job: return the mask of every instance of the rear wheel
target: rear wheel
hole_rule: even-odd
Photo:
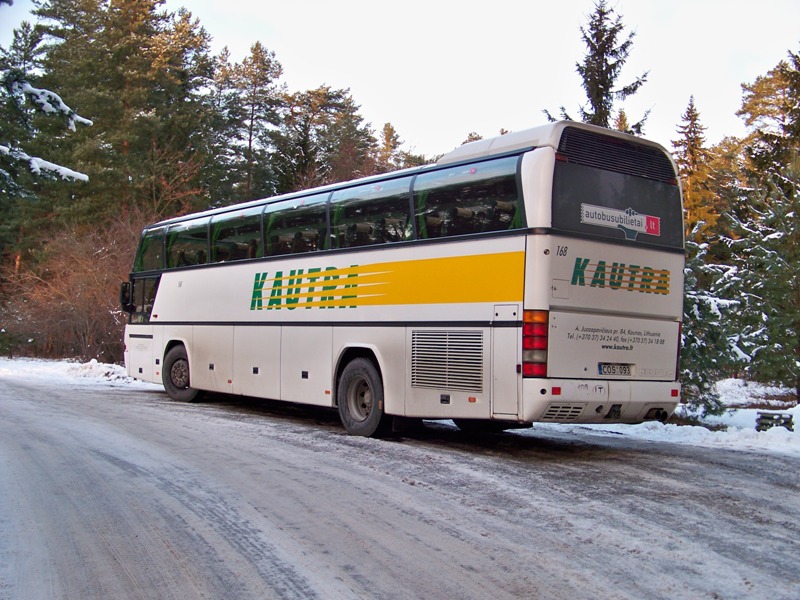
[[[382,434],[388,427],[388,419],[384,413],[384,401],[382,380],[379,371],[371,360],[364,358],[356,358],[347,364],[338,382],[337,393],[338,408],[341,421],[348,433],[367,437]]]
[[[166,391],[171,398],[178,401],[189,402],[193,402],[199,399],[200,391],[190,387],[190,377],[188,357],[184,346],[180,345],[170,349],[165,356],[162,374],[162,381]]]

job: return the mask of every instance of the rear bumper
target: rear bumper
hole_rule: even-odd
[[[638,423],[651,420],[665,421],[674,411],[680,402],[680,384],[676,382],[621,381],[603,380],[538,379],[524,379],[521,413],[523,422],[594,423]]]

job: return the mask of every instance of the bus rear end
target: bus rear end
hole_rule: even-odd
[[[680,402],[678,371],[683,295],[683,214],[680,190],[672,160],[662,147],[632,136],[578,125],[565,126],[556,147],[540,147],[524,158],[523,180],[540,181],[544,178],[525,178],[525,171],[554,174],[536,189],[525,190],[530,232],[526,254],[525,309],[523,314],[522,349],[523,399],[520,418],[524,421],[591,423],[665,421]]]

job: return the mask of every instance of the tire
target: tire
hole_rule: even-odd
[[[385,433],[388,428],[389,420],[384,413],[384,395],[382,379],[379,372],[371,360],[364,358],[356,358],[347,364],[342,373],[337,386],[337,401],[340,419],[346,431],[351,434],[368,437],[375,436]]]
[[[194,402],[200,399],[200,391],[190,387],[190,377],[188,357],[184,345],[179,345],[170,349],[165,356],[162,374],[162,381],[167,393],[173,400],[185,402]]]

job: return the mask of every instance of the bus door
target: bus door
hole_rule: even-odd
[[[153,327],[148,325],[150,320],[156,293],[160,279],[160,275],[142,277],[133,277],[127,289],[123,303],[123,309],[130,314],[130,325],[126,328],[125,347],[125,359],[128,375],[150,381],[158,380],[154,370],[156,355],[155,333]]]
[[[518,324],[521,319],[521,311],[519,305],[515,304],[495,305],[492,332],[491,365],[491,372],[492,416],[499,416],[518,415],[518,407],[520,376],[517,372],[517,366],[519,362],[519,333]]]

